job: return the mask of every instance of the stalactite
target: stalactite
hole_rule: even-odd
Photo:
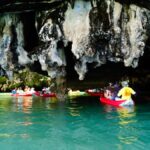
[[[42,48],[41,46],[42,52],[37,56],[41,65],[43,71],[47,71],[49,76],[50,76],[53,78],[57,77],[58,76],[65,76],[65,73],[64,66],[66,66],[66,61],[64,55],[63,48],[58,48],[58,43],[62,38],[63,35],[60,28],[59,28],[58,24],[56,24],[50,17],[41,28],[39,32],[39,34],[40,40],[44,42],[45,44]],[[48,46],[44,46],[48,44]]]
[[[50,9],[46,11],[35,10],[35,26],[34,31],[29,30],[32,35],[32,32],[37,32],[39,37],[36,38],[39,42],[32,52],[32,54],[28,53],[29,51],[25,49],[26,45],[25,34],[28,30],[24,28],[25,24],[19,13],[14,14],[8,13],[2,14],[0,18],[0,62],[1,68],[8,72],[12,70],[17,70],[20,66],[25,67],[29,65],[33,65],[35,61],[39,61],[40,64],[43,71],[47,71],[48,75],[54,78],[57,76],[65,76],[66,59],[65,58],[64,49],[70,41],[72,44],[71,50],[76,62],[74,68],[78,74],[80,80],[84,80],[85,75],[88,71],[88,65],[91,64],[95,67],[98,67],[104,64],[108,61],[115,62],[123,62],[125,67],[130,67],[136,68],[138,65],[139,58],[143,56],[146,41],[150,35],[150,10],[140,7],[140,3],[136,1],[124,1],[124,2],[112,0],[67,0],[62,3],[59,8]],[[31,26],[34,26],[33,21]],[[58,45],[62,42],[61,46]],[[56,3],[60,5],[60,2]]]

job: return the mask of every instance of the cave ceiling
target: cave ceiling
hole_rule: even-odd
[[[145,48],[148,44],[150,29],[150,0],[94,0],[0,0],[0,57],[1,59],[0,64],[1,68],[5,71],[8,76],[14,73],[12,71],[17,71],[24,67],[31,67],[35,65],[35,62],[38,62],[42,71],[46,71],[48,75],[53,78],[66,75],[65,67],[67,66],[66,57],[66,49],[68,43],[72,43],[71,48],[70,48],[75,62],[74,66],[72,66],[77,73],[80,80],[84,79],[85,75],[88,71],[88,65],[93,63],[93,68],[99,67],[109,61],[117,63],[118,62],[123,62],[125,67],[131,67],[136,68],[139,62],[139,58],[143,56]]]
[[[72,6],[75,0],[1,0],[0,3],[0,13],[7,12],[15,12],[28,11],[45,10],[55,9],[61,7],[62,5],[62,3],[66,3],[67,2],[72,4]],[[127,4],[127,3],[131,4],[135,4],[141,7],[143,7],[149,9],[150,9],[150,0],[145,0],[147,1],[143,0],[115,0],[115,1],[123,4]],[[91,4],[94,1],[96,0],[91,0]],[[97,0],[99,1],[101,0]]]

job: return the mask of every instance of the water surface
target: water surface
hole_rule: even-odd
[[[134,107],[128,108],[118,108],[101,104],[98,98],[93,98],[89,97],[68,99],[64,102],[58,102],[57,99],[42,99],[31,97],[18,98],[4,97],[0,97],[0,146],[2,150],[19,150],[17,149],[28,150],[33,149],[40,150],[89,150],[124,150],[128,149],[133,150],[141,150],[150,149],[150,103],[142,104],[138,104]]]

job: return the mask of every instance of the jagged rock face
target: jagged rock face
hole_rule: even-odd
[[[73,6],[66,2],[65,8],[55,12],[48,11],[36,12],[34,25],[39,39],[38,48],[34,48],[31,54],[25,47],[26,43],[25,38],[25,32],[29,31],[24,31],[25,25],[20,14],[11,13],[3,14],[0,18],[0,56],[1,58],[0,63],[1,67],[8,73],[24,66],[34,65],[35,60],[40,62],[42,71],[47,71],[49,76],[53,78],[66,75],[65,69],[66,63],[64,49],[71,40],[72,44],[72,52],[75,57],[76,63],[74,67],[79,76],[79,80],[83,80],[85,75],[88,70],[88,64],[93,63],[95,68],[100,66],[108,61],[119,62],[124,62],[125,67],[131,66],[135,69],[138,65],[139,58],[143,55],[146,42],[149,36],[150,22],[150,11],[147,9],[131,3],[120,3],[113,0],[94,1],[86,1],[76,0]]]
[[[23,29],[23,25],[18,16],[13,14],[13,15],[10,14],[6,15],[6,14],[0,18],[1,25],[0,40],[0,54],[1,58],[0,63],[2,69],[4,69],[9,76],[13,74],[11,72],[16,68],[20,68],[18,67],[23,66],[29,63],[31,63],[31,60],[29,59],[27,51],[24,48],[24,42]]]

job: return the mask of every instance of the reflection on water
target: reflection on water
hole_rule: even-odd
[[[31,113],[32,104],[33,102],[32,101],[32,97],[30,96],[23,97],[21,96],[19,97],[13,97],[13,102],[15,106],[16,111],[21,111],[21,110],[25,113]]]
[[[117,126],[117,130],[116,134],[119,141],[117,145],[118,149],[120,149],[122,150],[122,144],[132,144],[138,140],[138,134],[137,134],[138,132],[136,128],[134,128],[134,124],[138,123],[137,122],[136,115],[135,106],[123,107],[116,107],[109,105],[105,105],[104,108],[104,110],[108,113],[107,116],[108,119],[113,119],[117,121],[118,122]],[[116,115],[110,113],[112,113],[113,112],[118,114],[118,116],[116,119]]]
[[[139,150],[144,150],[144,146],[150,147],[149,141],[150,135],[150,111],[149,107],[134,107],[126,108],[122,107],[118,108],[108,105],[102,105],[97,98],[91,99],[87,97],[67,100],[65,102],[59,101],[55,98],[23,97],[14,97],[10,99],[0,99],[0,145],[1,149],[22,149],[22,147],[26,147],[23,149],[37,149],[35,150],[47,149],[58,150],[63,149],[76,150],[80,149],[87,150],[94,150],[99,149],[106,150],[111,148],[113,150],[122,150],[126,149]],[[59,145],[60,149],[56,146]],[[38,142],[35,144],[36,140]]]
[[[118,133],[118,139],[119,139],[121,143],[128,144],[132,144],[138,140],[138,136],[137,131],[132,125],[136,124],[137,122],[135,108],[134,106],[130,107],[132,106],[128,107],[118,108],[117,111],[119,115],[119,122],[118,122],[120,129]],[[121,145],[120,146],[121,148]]]
[[[67,108],[68,108],[68,111],[71,116],[80,116],[80,110],[84,108],[83,107],[78,105],[75,101],[75,103],[72,102]]]
[[[133,122],[136,122],[135,117],[136,116],[135,107],[134,106],[132,107],[128,107],[124,108],[126,107],[121,108],[117,108],[117,113],[118,111],[120,122],[119,120],[119,125],[123,126],[126,125],[127,125]]]
[[[16,111],[23,111],[25,113],[32,113],[32,108],[34,108],[33,103],[36,107],[36,105],[44,104],[45,105],[47,109],[55,109],[57,107],[58,103],[58,99],[56,97],[46,98],[41,98],[37,97],[27,96],[23,97],[21,96],[19,97],[13,97],[12,102],[13,100],[13,106]]]
[[[104,111],[109,112],[117,111],[119,113],[121,114],[119,115],[123,114],[127,114],[131,112],[134,112],[135,110],[135,106],[129,106],[117,107],[110,105],[106,105],[108,104],[104,105],[103,104]]]
[[[59,104],[58,105],[59,100],[55,97],[50,97],[52,98],[46,98],[44,99],[46,106],[47,109],[49,110],[53,110],[57,109],[57,108]]]

